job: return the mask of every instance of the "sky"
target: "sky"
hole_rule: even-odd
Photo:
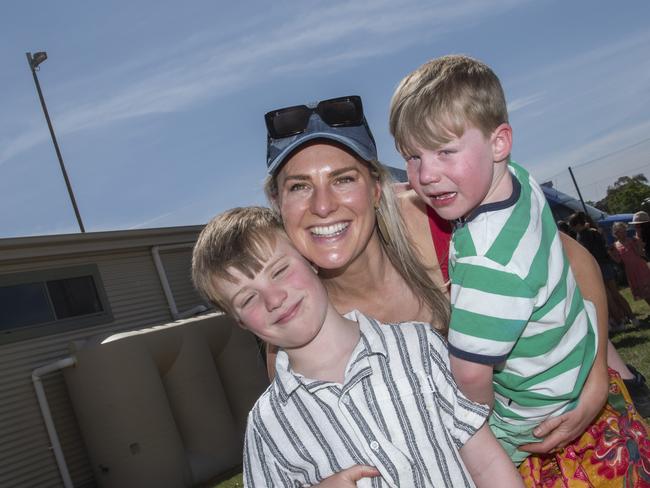
[[[490,64],[504,85],[514,134],[513,159],[528,168],[539,181],[551,180],[559,190],[573,191],[567,167],[572,166],[585,199],[598,200],[618,176],[650,172],[650,3],[645,0],[618,2],[595,0],[466,0],[244,1],[240,2],[144,0],[102,2],[23,0],[3,3],[0,30],[0,238],[79,232],[77,223],[32,78],[25,52],[47,51],[48,57],[37,73],[86,232],[205,224],[214,215],[233,206],[265,203],[262,187],[265,174],[266,136],[263,114],[271,109],[352,94],[360,95],[383,162],[403,169],[405,163],[395,150],[388,128],[389,101],[399,80],[431,58],[452,53],[468,54]]]

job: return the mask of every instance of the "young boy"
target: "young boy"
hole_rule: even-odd
[[[341,317],[329,302],[326,290],[311,265],[293,247],[271,209],[253,207],[230,210],[208,222],[198,239],[193,254],[193,279],[198,289],[221,310],[232,315],[240,325],[268,343],[279,346],[275,378],[249,414],[244,451],[244,482],[247,487],[311,486],[347,468],[363,464],[377,467],[380,477],[363,479],[343,486],[403,487],[466,486],[493,486],[497,478],[500,486],[523,486],[523,481],[485,423],[488,408],[470,401],[459,393],[450,373],[444,340],[426,324],[411,323],[398,326],[384,325],[356,311]]]
[[[583,301],[565,256],[551,211],[540,188],[523,168],[511,162],[512,130],[509,124],[505,98],[498,77],[484,64],[464,56],[445,56],[425,64],[401,81],[391,101],[390,127],[399,151],[406,157],[409,182],[416,193],[443,218],[456,221],[450,252],[450,267],[452,311],[448,338],[452,373],[461,390],[471,399],[495,406],[488,423],[515,463],[521,462],[528,454],[516,448],[521,445],[539,440],[531,432],[542,420],[574,408],[596,355],[597,341],[595,311],[590,303]]]

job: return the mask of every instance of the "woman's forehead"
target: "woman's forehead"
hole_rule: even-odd
[[[319,142],[303,146],[291,156],[280,171],[278,176],[281,178],[291,175],[300,174],[332,172],[348,167],[358,169],[367,169],[367,166],[356,157],[347,151],[335,145],[321,142]]]

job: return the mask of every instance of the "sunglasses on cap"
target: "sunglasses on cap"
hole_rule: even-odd
[[[363,125],[364,119],[362,103],[360,96],[347,96],[320,101],[314,108],[306,105],[299,105],[271,111],[265,114],[265,120],[269,136],[274,139],[286,138],[303,132],[307,129],[311,115],[315,112],[322,121],[332,127],[347,127]]]

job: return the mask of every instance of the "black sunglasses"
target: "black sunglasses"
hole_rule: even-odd
[[[294,106],[271,111],[265,114],[265,120],[268,132],[271,138],[276,139],[283,138],[302,133],[306,130],[311,114],[316,113],[327,124],[332,127],[358,126],[362,124],[364,120],[362,102],[360,96],[348,96],[320,101],[314,109],[304,105]]]

